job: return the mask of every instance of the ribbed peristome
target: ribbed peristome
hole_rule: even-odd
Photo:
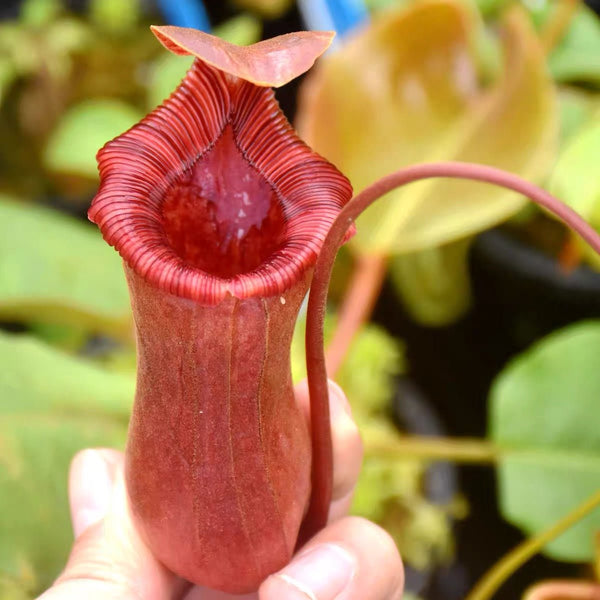
[[[278,106],[272,91],[223,73],[197,59],[178,88],[167,101],[130,130],[108,143],[98,154],[101,185],[89,211],[89,218],[99,226],[106,241],[116,248],[131,268],[148,282],[172,294],[209,304],[217,304],[228,294],[241,298],[276,295],[289,289],[315,262],[326,233],[342,206],[349,201],[352,191],[348,180],[330,164],[307,147],[296,135]],[[269,255],[252,269],[226,277],[212,274],[192,264],[177,253],[168,240],[162,210],[165,197],[178,180],[189,175],[198,161],[209,155],[226,131],[250,168],[272,188],[274,198],[279,202],[283,223]],[[215,164],[214,168],[227,172],[228,164]]]

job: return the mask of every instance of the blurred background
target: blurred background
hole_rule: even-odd
[[[64,563],[71,539],[66,491],[68,461],[78,449],[89,446],[123,447],[135,385],[135,352],[129,300],[119,258],[85,217],[98,184],[95,151],[169,97],[192,62],[167,53],[148,30],[151,23],[196,27],[241,45],[300,29],[335,29],[338,35],[332,48],[308,74],[275,92],[283,109],[303,138],[349,177],[356,192],[386,174],[407,164],[437,160],[463,160],[499,166],[543,186],[600,228],[600,3],[571,0],[90,0],[0,0],[0,600],[31,599],[51,583]],[[420,183],[391,193],[358,220],[358,235],[340,252],[332,283],[327,324],[329,372],[346,388],[365,439],[366,457],[353,511],[381,523],[395,538],[407,565],[407,597],[447,600],[462,598],[516,544],[550,527],[600,489],[600,275],[600,259],[560,223],[513,193],[478,184],[445,180]],[[599,509],[547,545],[500,588],[496,598],[518,598],[541,579],[556,578],[583,580],[597,595]],[[292,350],[294,377],[304,376],[303,317],[301,313]]]

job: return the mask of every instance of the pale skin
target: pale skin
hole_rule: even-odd
[[[373,523],[360,518],[347,516],[362,459],[362,444],[346,398],[338,386],[330,382],[329,389],[334,455],[334,488],[329,524],[296,554],[288,565],[265,580],[256,594],[233,596],[190,585],[165,569],[152,555],[138,534],[131,520],[123,476],[123,455],[115,450],[105,449],[85,450],[76,455],[72,463],[69,480],[69,494],[75,539],[67,565],[52,587],[37,600],[143,600],[401,600],[403,587],[402,563],[395,545],[387,533]],[[308,394],[306,384],[301,382],[296,389],[297,400],[309,419]]]

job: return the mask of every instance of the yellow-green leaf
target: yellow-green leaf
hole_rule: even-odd
[[[110,333],[126,339],[130,336],[131,316],[128,294],[118,254],[104,243],[98,231],[93,226],[49,209],[0,197],[0,319],[78,325],[92,331]]]
[[[292,0],[235,0],[235,4],[239,7],[246,10],[251,10],[267,18],[276,18],[280,16],[290,8],[292,4]]]
[[[253,44],[259,41],[262,33],[262,25],[259,19],[247,13],[243,13],[226,21],[214,29],[213,34],[231,43],[244,46]]]
[[[505,56],[504,75],[488,90],[480,90],[473,47],[480,23],[463,3],[446,0],[435,0],[411,5],[403,10],[381,14],[370,26],[324,60],[303,90],[299,123],[301,131],[313,147],[348,174],[357,192],[386,174],[412,163],[437,160],[461,160],[495,165],[534,180],[544,177],[553,160],[558,128],[554,87],[546,71],[542,49],[525,13],[517,8],[509,12],[504,29]],[[523,206],[524,200],[514,194],[483,185],[464,181],[430,180],[392,192],[359,218],[355,246],[363,252],[411,252],[447,243],[485,229],[509,217]]]
[[[122,34],[131,33],[140,20],[142,9],[140,0],[91,0],[88,8],[90,20],[98,27],[102,30],[108,31],[112,33]]]
[[[148,107],[152,109],[160,104],[169,97],[179,84],[194,61],[194,56],[181,56],[170,53],[162,53],[154,62],[151,68],[148,87]]]

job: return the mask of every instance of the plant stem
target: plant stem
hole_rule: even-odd
[[[544,25],[540,33],[541,43],[547,56],[549,55],[555,46],[559,43],[566,32],[579,5],[579,0],[560,0],[557,4],[552,14]]]
[[[308,304],[306,335],[306,357],[311,416],[312,468],[312,492],[303,528],[308,538],[326,525],[332,489],[333,465],[328,395],[327,370],[325,361],[323,328],[328,289],[333,265],[337,252],[349,227],[364,210],[379,198],[393,189],[415,181],[437,177],[467,179],[496,185],[521,193],[551,212],[583,238],[600,256],[600,236],[581,216],[544,190],[511,173],[492,167],[470,163],[450,162],[419,164],[407,167],[380,179],[353,198],[342,210],[332,225],[324,241],[316,263]]]
[[[542,533],[524,541],[506,555],[483,576],[465,600],[488,600],[509,577],[528,560],[542,549],[545,545],[568,529],[600,505],[600,491],[598,491],[568,514]]]
[[[365,445],[365,452],[367,456],[371,455],[380,457],[395,456],[428,460],[445,460],[459,463],[476,464],[486,464],[495,463],[499,460],[502,451],[492,443],[481,439],[471,438],[430,437],[414,436],[400,436],[395,439],[387,439],[383,441],[368,441]]]
[[[326,351],[327,371],[330,377],[334,378],[343,361],[356,334],[364,323],[368,321],[384,281],[387,264],[387,257],[383,255],[362,255],[357,258],[353,273],[344,297],[338,316],[337,326],[333,338],[328,346]]]

